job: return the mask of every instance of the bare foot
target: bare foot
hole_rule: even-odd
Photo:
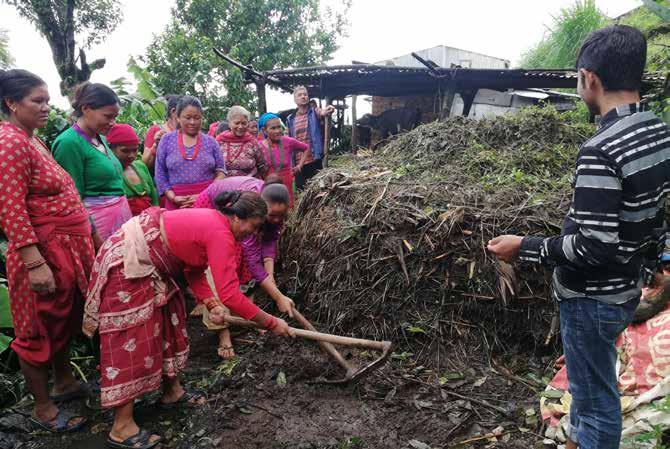
[[[230,330],[227,327],[219,332],[219,346],[217,351],[218,355],[224,359],[229,359],[235,356],[235,354],[232,343]]]
[[[234,358],[235,356],[234,348],[231,346],[220,346],[217,351],[218,355],[222,358],[227,360],[230,359]]]

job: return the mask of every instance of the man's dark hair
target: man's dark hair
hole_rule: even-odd
[[[598,75],[606,91],[627,90],[639,91],[642,83],[642,77],[646,61],[647,45],[645,37],[638,29],[623,25],[614,25],[594,31],[587,37],[578,54],[576,68],[588,70]]]

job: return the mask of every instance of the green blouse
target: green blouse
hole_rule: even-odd
[[[55,159],[71,176],[79,193],[82,198],[105,196],[121,196],[125,195],[123,183],[122,166],[109,147],[105,139],[101,135],[100,139],[105,148],[106,152],[99,151],[74,129],[70,128],[58,136],[53,144],[52,151]]]
[[[135,197],[139,197],[148,195],[150,197],[152,205],[158,206],[158,199],[157,190],[153,180],[147,167],[140,159],[134,161],[131,165],[142,182],[139,184],[130,184],[124,176],[123,186],[126,197],[130,198]]]

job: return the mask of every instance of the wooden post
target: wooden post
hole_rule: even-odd
[[[327,168],[328,166],[329,143],[330,139],[330,115],[326,115],[324,122],[325,125],[324,130],[324,135],[323,158],[323,168]],[[325,105],[326,109],[331,102],[329,97],[326,97],[325,101]]]
[[[448,87],[443,97],[441,111],[440,115],[440,119],[445,119],[449,118],[451,111],[452,106],[455,96],[455,89],[452,87]]]
[[[256,78],[254,81],[256,87],[258,99],[257,107],[259,116],[267,112],[266,93],[266,82],[260,78]]]
[[[357,152],[358,140],[356,123],[357,119],[356,105],[357,101],[357,96],[353,94],[352,99],[351,122],[352,129],[351,130],[351,147],[352,153],[356,154]]]

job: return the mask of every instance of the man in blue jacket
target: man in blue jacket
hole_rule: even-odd
[[[312,177],[316,172],[322,168],[323,147],[324,143],[322,128],[322,119],[327,116],[332,115],[335,109],[331,104],[324,109],[319,108],[311,105],[307,89],[303,86],[297,86],[294,90],[294,100],[297,106],[296,112],[288,116],[287,121],[289,136],[309,145],[310,149],[306,157],[304,166],[302,172],[296,171],[295,175],[296,185],[299,189],[305,184],[306,180]]]

